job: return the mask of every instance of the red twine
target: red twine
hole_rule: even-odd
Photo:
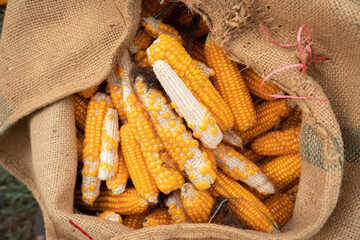
[[[76,228],[87,237],[91,240],[95,240],[81,228],[77,225],[71,220],[69,218],[69,223],[71,224]]]
[[[294,64],[282,67],[273,71],[266,76],[263,80],[260,85],[260,92],[265,95],[270,97],[279,98],[303,99],[313,100],[325,102],[329,102],[329,100],[325,100],[308,97],[298,97],[292,96],[278,95],[274,95],[268,94],[262,91],[262,87],[265,81],[273,75],[281,71],[291,68],[297,67],[301,67],[300,69],[300,73],[304,72],[307,68],[306,61],[303,51],[302,46],[301,46],[304,42],[306,45],[306,49],[309,56],[309,61],[312,62],[317,62],[324,61],[327,59],[324,57],[313,57],[312,54],[310,45],[305,42],[310,38],[310,31],[307,25],[302,25],[299,29],[297,35],[297,43],[295,44],[282,44],[278,43],[274,40],[272,38],[270,35],[260,23],[259,25],[260,27],[269,38],[272,42],[279,46],[284,47],[289,47],[298,46],[300,52],[302,63]],[[305,39],[301,41],[301,34],[303,30],[304,27],[307,31],[307,36]]]

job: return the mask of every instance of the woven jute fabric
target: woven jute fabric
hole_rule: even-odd
[[[329,99],[330,103],[306,100],[291,100],[302,108],[304,114],[301,135],[302,174],[294,215],[280,233],[270,234],[211,224],[187,224],[152,227],[135,231],[124,226],[78,212],[73,206],[73,197],[77,168],[77,159],[73,99],[72,94],[103,81],[121,53],[126,50],[139,25],[141,0],[121,1],[117,0],[95,1],[13,1],[9,0],[0,45],[0,164],[27,185],[39,203],[44,214],[47,239],[87,239],[84,235],[69,223],[70,219],[95,239],[307,239],[360,239],[360,189],[356,186],[360,179],[360,138],[359,77],[360,9],[359,2],[350,0],[336,1],[319,0],[315,1],[236,0],[223,1],[188,0],[184,2],[190,9],[201,14],[208,22],[216,43],[222,46],[233,60],[252,66],[263,77],[278,68],[300,62],[298,47],[283,48],[272,43],[259,27],[260,22],[277,42],[286,44],[295,43],[298,29],[302,24],[307,24],[311,32],[310,42],[313,55],[327,57],[328,61],[312,63],[307,62],[308,68],[304,73],[300,73],[298,68],[288,69],[273,76],[271,80],[293,96],[307,96],[322,99]]]

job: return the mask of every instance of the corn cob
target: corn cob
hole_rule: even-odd
[[[272,181],[276,188],[280,190],[286,188],[291,182],[300,177],[301,169],[301,160],[300,153],[294,153],[292,154],[284,155],[276,158],[271,161],[266,163],[261,166],[261,169],[266,176]]]
[[[178,224],[188,222],[190,222],[188,218],[187,214],[181,202],[180,191],[176,191],[172,193],[171,194],[171,195],[166,199],[165,204],[168,208],[168,212],[171,217],[173,223]]]
[[[251,95],[252,100],[254,105],[254,107],[256,107],[265,101],[265,100],[262,99],[253,95]]]
[[[99,87],[99,85],[96,85],[94,86],[84,90],[77,93],[78,94],[83,97],[86,98],[90,98],[95,94]]]
[[[146,55],[146,50],[141,50],[136,54],[134,55],[133,59],[136,64],[141,67],[146,67],[151,66],[148,61],[147,54]]]
[[[193,60],[195,63],[199,68],[204,75],[209,78],[210,77],[215,75],[215,71],[211,68],[210,68],[204,63],[194,59]]]
[[[95,202],[91,205],[86,204],[80,200],[80,193],[75,192],[75,206],[82,209],[86,210],[95,211],[113,211],[119,214],[124,215],[138,214],[143,212],[147,210],[149,206],[148,202],[142,198],[141,198],[139,194],[135,188],[128,188],[122,193],[118,195],[113,194],[112,192],[106,189],[102,189],[98,197]]]
[[[242,75],[251,94],[255,95],[256,96],[265,100],[271,101],[276,99],[277,98],[267,96],[262,93],[261,94],[260,87],[261,83],[263,80],[252,68],[248,68],[241,72],[241,76]],[[273,83],[269,82],[265,82],[262,86],[262,91],[268,94],[275,95],[281,95],[285,93],[277,86]]]
[[[244,81],[239,73],[239,70],[236,64],[227,57],[221,47],[217,46],[210,36],[208,37],[205,43],[204,49],[207,65],[215,71],[215,75],[212,79],[215,87],[223,98],[230,108],[235,122],[234,127],[235,129],[244,131],[249,128],[255,125],[256,121],[256,112],[249,93]]]
[[[296,199],[299,185],[299,178],[295,180],[290,184],[291,187],[287,189],[284,193],[285,193],[291,196],[294,200]]]
[[[145,218],[148,214],[149,213],[145,212],[144,213],[129,215],[125,216],[123,222],[124,225],[130,228],[135,229],[139,229],[143,227],[142,224]]]
[[[164,79],[170,80],[166,75],[162,76],[163,80],[159,79],[165,70],[167,75],[172,69],[188,88],[197,100],[209,109],[210,113],[215,119],[217,124],[223,132],[232,127],[233,123],[233,117],[229,108],[209,80],[196,65],[184,48],[174,39],[170,36],[163,34],[161,34],[158,39],[154,41],[152,45],[147,49],[147,53],[149,62],[153,67],[155,73],[165,89],[165,90],[169,95],[168,88],[173,87],[172,85],[166,83]],[[158,60],[165,60],[167,67]],[[179,103],[174,102],[178,105]]]
[[[282,155],[299,152],[300,150],[300,134],[301,126],[289,128],[279,131],[274,131],[261,136],[254,140],[254,141],[251,145],[251,147],[256,154],[262,155],[277,156]]]
[[[206,60],[204,51],[204,47],[205,41],[204,41],[201,39],[197,39],[195,40],[194,41],[191,50],[189,52],[190,56],[194,59],[198,60],[198,61],[206,63]]]
[[[266,195],[259,192],[253,188],[252,188],[246,184],[241,182],[240,181],[241,186],[242,186],[251,193],[257,198],[261,201],[265,200],[269,195]]]
[[[184,44],[184,41],[179,33],[175,28],[170,25],[162,23],[162,22],[151,17],[147,17],[149,18],[143,18],[141,19],[141,23],[144,28],[146,32],[154,38],[158,38],[160,34],[166,34],[172,37],[182,45]]]
[[[291,116],[288,117],[281,126],[281,129],[285,129],[294,127],[299,126],[301,125],[302,117],[302,113],[301,109],[297,106]]]
[[[258,136],[268,131],[273,128],[276,124],[280,122],[281,117],[286,117],[290,113],[291,109],[288,105],[287,100],[283,99],[279,99],[281,100],[268,101],[261,104],[256,107],[257,121],[256,125],[243,132],[239,133],[244,145]]]
[[[133,55],[137,54],[140,50],[144,50],[145,49],[153,42],[154,38],[145,31],[142,31],[142,32],[135,36],[135,37],[134,41],[130,44],[129,51],[132,55]]]
[[[245,157],[251,161],[255,163],[263,159],[265,157],[257,154],[251,149],[250,149],[245,148],[238,151]]]
[[[77,126],[83,131],[85,130],[86,115],[87,113],[88,100],[82,97],[77,94],[74,94],[75,102],[74,101],[75,115],[75,121]]]
[[[188,215],[194,223],[204,223],[209,221],[211,216],[210,214],[213,207],[215,203],[215,200],[210,194],[207,190],[200,191],[195,188],[191,183],[185,183],[181,189],[181,201]]]
[[[209,187],[214,182],[216,175],[212,170],[207,155],[198,149],[199,143],[194,139],[192,137],[189,131],[186,131],[186,127],[182,124],[182,120],[175,114],[167,103],[166,99],[161,92],[151,89],[146,90],[148,87],[144,81],[144,79],[140,74],[136,79],[135,88],[144,106],[149,112],[158,134],[163,142],[166,149],[172,158],[177,162],[180,169],[185,171],[193,183],[200,189],[204,189]]]
[[[170,67],[167,63],[161,60],[157,60],[153,65],[154,72],[172,101],[171,105],[175,108],[175,111],[179,113],[187,122],[188,127],[193,130],[193,136],[198,139],[206,146],[210,148],[215,148],[222,138],[222,134],[215,121],[205,107],[200,103],[196,99],[181,80]]]
[[[145,159],[148,171],[154,179],[158,187],[163,193],[167,194],[174,190],[179,189],[184,182],[184,178],[180,172],[170,168],[162,161],[161,156],[165,149],[161,139],[157,135],[153,125],[149,117],[143,108],[138,98],[132,90],[129,83],[127,82],[123,84],[124,92],[124,101],[127,105],[126,112],[130,123],[135,126],[141,145],[141,150]],[[145,96],[145,92],[138,95],[141,97]],[[152,115],[156,114],[160,111],[151,112]],[[144,89],[137,89],[138,93]]]
[[[148,171],[146,166],[146,162],[142,154],[140,144],[136,141],[135,137],[136,133],[132,124],[126,124],[121,127],[120,131],[121,139],[121,146],[130,177],[136,189],[139,193],[141,197],[148,201],[153,203],[157,203],[158,199],[159,191],[156,185],[155,181],[151,175]]]
[[[231,129],[224,132],[223,133],[223,142],[234,147],[242,148],[242,140],[239,134],[236,130]]]
[[[125,160],[120,147],[118,149],[118,169],[116,174],[111,180],[107,180],[106,182],[107,188],[113,192],[115,194],[119,194],[125,191],[126,186],[129,175],[126,165]]]
[[[230,202],[231,209],[235,217],[245,224],[247,226],[252,229],[265,232],[271,232],[275,231],[275,226],[268,220],[275,221],[271,214],[268,208],[258,199],[233,179],[227,176],[223,173],[219,171],[218,177],[216,182],[212,185],[211,189],[221,196],[225,198],[241,198],[246,200],[237,200],[231,199]]]
[[[240,180],[261,193],[268,194],[273,194],[275,190],[273,185],[266,177],[261,171],[259,167],[255,164],[246,158],[238,152],[222,143],[213,151],[220,160],[217,162],[219,167],[222,169],[225,174],[235,179],[236,180]]]
[[[195,15],[190,12],[191,11],[185,10],[176,18],[176,23],[178,24],[185,25],[189,25],[193,19],[193,18]],[[200,37],[207,34],[209,31],[208,25],[207,25],[206,21],[202,18],[200,18],[200,20],[197,26],[195,33],[195,37]]]
[[[112,221],[119,223],[123,223],[123,221],[120,215],[114,212],[110,211],[105,211],[101,213],[97,216],[100,218],[101,218]]]
[[[145,218],[142,225],[143,225],[144,228],[154,226],[163,225],[167,225],[171,224],[171,218],[166,208],[157,208],[151,213],[147,216]]]
[[[102,144],[100,148],[101,149],[100,158],[100,165],[99,169],[98,178],[102,180],[109,180],[114,177],[118,170],[118,147],[120,139],[119,138],[119,126],[117,112],[114,108],[109,108],[105,117],[102,130]]]
[[[108,86],[110,93],[111,98],[114,105],[120,118],[122,124],[125,124],[127,121],[124,108],[122,102],[123,104],[123,92],[121,88],[122,83],[122,79],[124,76],[123,67],[119,66],[117,70],[112,69],[108,76],[106,80],[108,84]]]
[[[279,228],[283,227],[291,217],[293,215],[294,207],[294,203],[291,198],[288,194],[277,194],[267,198],[264,202],[264,203],[268,208],[273,216],[276,223]]]
[[[170,4],[171,0],[165,0],[161,1],[155,0],[146,0],[144,1],[143,2],[141,12],[141,17],[152,17],[159,13],[160,11],[168,5]],[[168,8],[163,14],[159,16],[158,20],[163,20],[169,17],[173,11],[176,7],[176,4],[174,4]]]
[[[206,152],[207,155],[210,163],[211,164],[211,168],[213,169],[216,174],[218,170],[217,169],[217,164],[216,157],[213,151],[213,149],[208,148],[201,144],[200,147],[201,152]]]
[[[82,199],[88,204],[93,203],[96,198],[99,194],[101,181],[98,177],[98,174],[100,162],[100,154],[101,136],[102,128],[105,116],[108,108],[111,101],[110,97],[103,93],[96,93],[90,101],[87,109],[87,113],[85,129],[85,134],[83,156],[83,163],[84,163],[82,171]]]

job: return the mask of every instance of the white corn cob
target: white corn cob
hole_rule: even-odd
[[[209,67],[204,63],[194,59],[193,60],[195,63],[197,65],[204,75],[208,77],[208,78],[215,75],[215,71],[211,68]]]
[[[114,212],[110,211],[105,211],[101,213],[97,216],[100,218],[101,218],[115,222],[119,223],[123,223],[123,221],[120,215]]]
[[[165,204],[168,208],[168,212],[170,215],[173,222],[173,223],[177,224],[184,223],[191,223],[191,219],[188,217],[186,212],[181,202],[180,191],[176,191],[172,193],[171,194],[167,199],[166,198]]]
[[[189,128],[193,130],[194,137],[199,139],[206,147],[213,149],[219,144],[223,137],[221,132],[215,121],[211,116],[205,106],[199,103],[183,82],[167,63],[162,60],[154,61],[153,68],[154,72],[164,89],[172,101],[172,105],[175,109],[186,121]]]
[[[118,170],[116,174],[111,180],[107,180],[106,183],[108,189],[112,191],[112,193],[116,194],[117,195],[125,191],[126,186],[129,175],[126,165],[124,157],[122,154],[121,148],[119,146],[118,151]]]

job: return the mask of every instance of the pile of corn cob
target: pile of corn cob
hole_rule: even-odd
[[[151,18],[168,3],[160,4],[153,0],[144,2],[142,22],[143,31],[137,34],[128,51],[123,52],[117,66],[113,68],[104,83],[75,94],[75,115],[77,127],[79,168],[81,168],[81,179],[75,191],[75,206],[82,211],[97,213],[99,217],[118,222],[135,229],[158,225],[210,222],[228,225],[223,214],[213,215],[220,200],[227,198],[229,211],[225,214],[239,220],[246,228],[267,232],[278,231],[292,216],[299,181],[301,164],[299,149],[299,139],[301,119],[301,111],[298,107],[292,108],[285,99],[275,99],[262,94],[259,89],[262,79],[250,68],[246,68],[230,60],[222,49],[212,39],[205,21],[179,4],[172,4],[159,19]],[[269,94],[285,94],[275,85],[267,81],[263,86],[263,91]],[[164,22],[171,22],[173,26]]]

